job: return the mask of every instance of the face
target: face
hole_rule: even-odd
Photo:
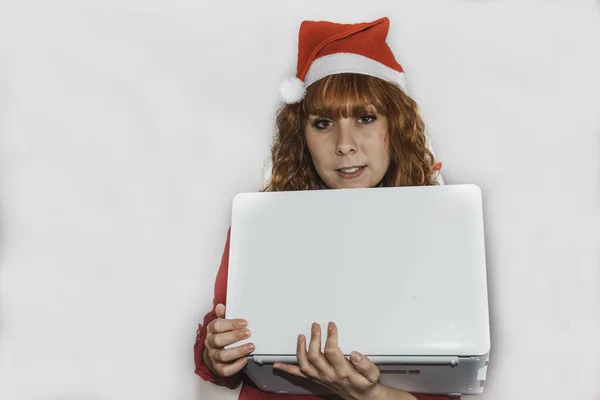
[[[364,188],[377,186],[384,176],[390,164],[390,156],[387,136],[388,130],[386,117],[377,113],[375,107],[368,105],[364,114],[356,117],[344,118],[335,121],[324,116],[310,115],[307,120],[305,130],[307,144],[315,167],[319,175],[328,187],[332,189],[351,188]]]

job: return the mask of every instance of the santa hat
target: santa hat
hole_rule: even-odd
[[[388,17],[384,17],[372,22],[351,24],[342,24],[325,21],[303,21],[299,30],[297,73],[295,77],[291,77],[282,82],[279,89],[282,100],[288,104],[298,103],[305,97],[307,87],[326,76],[343,73],[354,73],[368,75],[398,84],[403,91],[407,92],[407,86],[403,69],[396,60],[386,41],[390,23]],[[272,170],[272,160],[269,156],[263,170],[263,182],[262,189],[266,187],[270,181]],[[441,163],[437,163],[431,173],[437,172],[436,181],[440,184],[444,184],[440,173]],[[434,153],[429,139],[426,135],[428,149]]]
[[[281,97],[286,104],[299,103],[304,97],[307,87],[325,76],[342,73],[355,73],[368,75],[399,84],[402,89],[406,91],[406,83],[403,69],[396,60],[386,41],[389,28],[389,19],[385,17],[372,22],[352,24],[341,24],[324,21],[303,21],[300,27],[298,47],[297,73],[295,77],[291,77],[282,82],[279,89]]]

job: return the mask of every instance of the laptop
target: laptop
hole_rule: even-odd
[[[249,357],[245,372],[261,390],[272,393],[326,395],[331,393],[322,385],[272,368],[274,362],[296,363],[297,336],[301,333],[310,338],[310,325],[315,321],[322,326],[322,347],[325,343],[327,322],[334,321],[339,329],[339,346],[347,357],[356,349],[370,358],[381,370],[380,383],[414,393],[453,395],[479,394],[483,392],[489,358],[490,340],[482,196],[478,185],[457,185],[244,193],[235,196],[232,209],[226,318],[247,318],[252,336],[227,348],[250,342],[255,343],[255,350]]]

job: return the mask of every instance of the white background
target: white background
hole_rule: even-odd
[[[280,79],[295,75],[298,26],[303,19],[361,22],[389,16],[392,24],[388,42],[405,69],[412,93],[420,105],[447,183],[476,183],[484,190],[493,350],[486,391],[479,399],[600,399],[600,1],[572,0],[287,1],[209,2],[194,0],[148,1],[2,0],[0,6],[0,398],[4,400],[235,399],[238,393],[206,383],[194,375],[192,348],[198,323],[212,305],[213,285],[226,236],[231,200],[236,193],[257,190],[270,141]]]

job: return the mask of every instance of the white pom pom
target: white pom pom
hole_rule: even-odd
[[[279,89],[280,95],[284,102],[288,104],[299,103],[304,97],[305,93],[305,89],[304,82],[296,77],[290,77],[283,81],[280,85]]]

